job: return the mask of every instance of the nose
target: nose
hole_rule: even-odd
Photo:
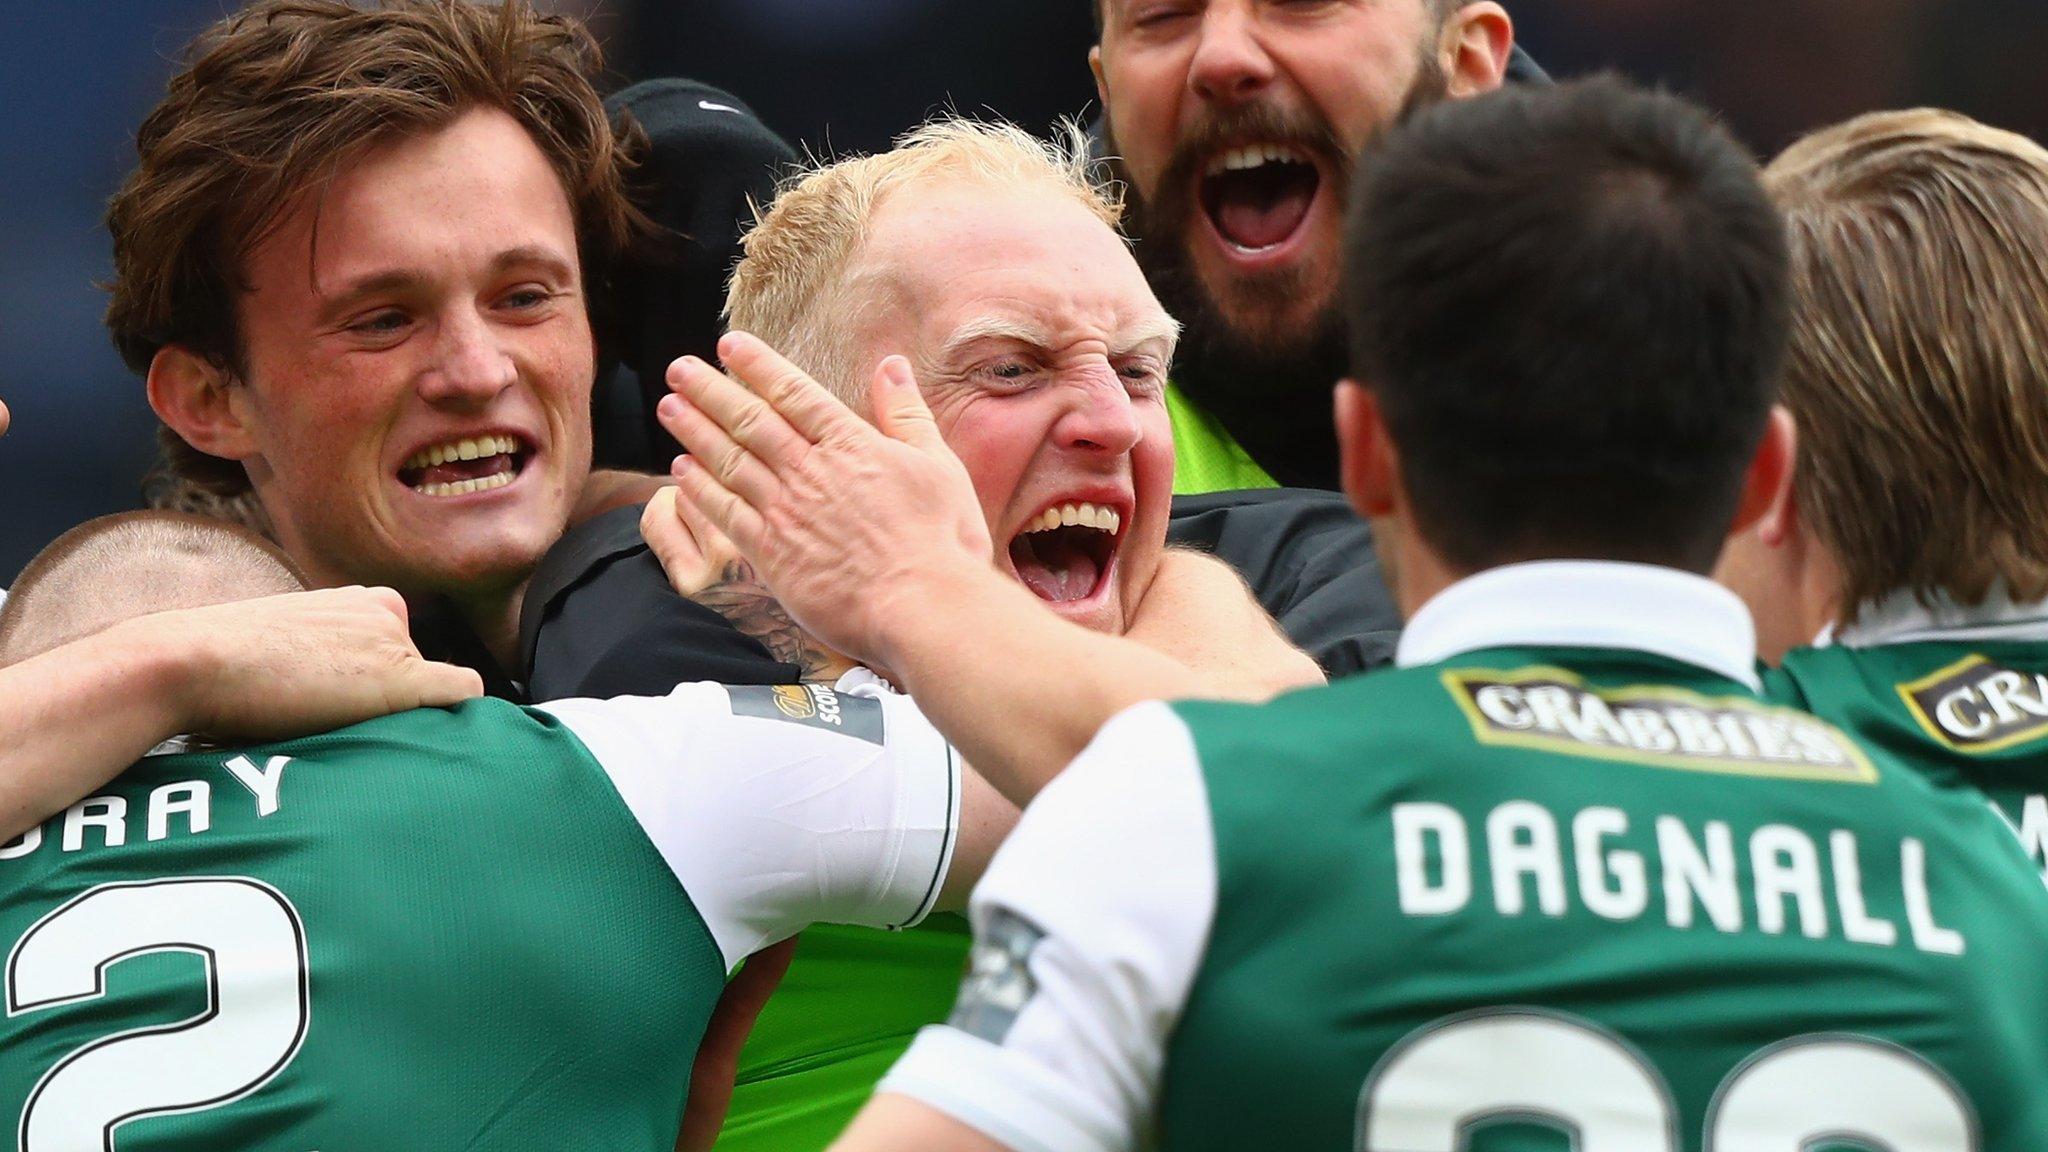
[[[1208,102],[1229,106],[1246,103],[1273,81],[1276,66],[1261,41],[1256,18],[1248,3],[1211,3],[1202,14],[1196,47],[1188,71],[1189,90]]]
[[[433,360],[421,380],[420,393],[429,403],[461,408],[482,408],[517,380],[517,366],[487,319],[471,309],[458,309],[440,324]]]
[[[1142,429],[1132,397],[1115,375],[1106,371],[1099,376],[1092,373],[1087,381],[1075,384],[1072,400],[1054,430],[1060,444],[1065,447],[1119,457],[1131,451],[1142,438]]]

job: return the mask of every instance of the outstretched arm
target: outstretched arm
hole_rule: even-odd
[[[879,367],[870,391],[878,425],[870,425],[762,342],[737,332],[721,341],[720,353],[745,388],[692,357],[677,361],[670,378],[679,395],[662,402],[663,424],[693,451],[675,466],[680,497],[732,540],[800,624],[830,646],[888,670],[987,779],[1013,801],[1023,805],[1083,747],[1109,715],[1148,699],[1219,695],[1217,679],[1133,640],[1094,633],[1056,617],[992,566],[988,532],[966,471],[940,437],[904,359],[892,356]]]
[[[184,732],[255,740],[307,734],[414,707],[450,705],[483,692],[476,672],[422,660],[407,633],[405,603],[390,589],[340,588],[144,616],[0,669],[0,731],[0,840],[10,840],[104,784],[159,743]]]

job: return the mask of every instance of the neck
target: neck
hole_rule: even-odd
[[[528,581],[522,581],[510,588],[470,597],[448,597],[447,601],[500,667],[510,675],[517,675],[520,610]]]
[[[1473,573],[1451,565],[1415,533],[1407,520],[1403,518],[1375,522],[1375,538],[1389,540],[1398,574],[1396,596],[1404,619],[1411,618],[1426,604],[1444,590]],[[1383,536],[1380,524],[1387,526]]]

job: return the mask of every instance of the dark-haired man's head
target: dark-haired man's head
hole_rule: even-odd
[[[1394,512],[1449,577],[1525,560],[1571,558],[1631,561],[1707,572],[1736,520],[1760,512],[1784,477],[1790,450],[1789,420],[1772,418],[1775,378],[1788,333],[1788,275],[1784,226],[1744,148],[1703,112],[1683,100],[1602,78],[1549,90],[1514,90],[1428,109],[1389,135],[1362,163],[1345,243],[1353,376],[1339,400],[1347,485],[1368,515]]]
[[[1290,468],[1303,455],[1302,479],[1329,484],[1334,471],[1320,427],[1323,395],[1343,367],[1343,337],[1338,305],[1343,212],[1353,159],[1381,132],[1416,107],[1499,87],[1513,39],[1508,17],[1493,0],[1341,0],[1312,4],[1281,4],[1263,0],[1096,0],[1101,35],[1090,59],[1098,84],[1112,164],[1131,189],[1131,221],[1140,260],[1164,305],[1187,326],[1175,379],[1214,411],[1270,467]]]
[[[22,571],[0,613],[0,666],[9,665],[139,616],[300,591],[305,587],[294,565],[276,546],[241,527],[197,516],[164,512],[130,512],[98,518],[68,531],[44,548]]]
[[[246,504],[317,584],[387,583],[409,596],[448,595],[483,616],[499,612],[565,526],[590,465],[589,397],[596,362],[587,305],[586,269],[628,240],[641,220],[622,195],[622,152],[593,83],[597,46],[578,22],[537,12],[526,0],[487,4],[439,0],[261,0],[208,28],[137,134],[138,164],[108,209],[116,265],[107,320],[119,350],[146,379],[176,485],[160,502],[180,507]]]

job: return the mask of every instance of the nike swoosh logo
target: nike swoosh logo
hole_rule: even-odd
[[[724,112],[742,114],[741,110],[730,106],[700,99],[698,103],[699,108],[707,111]]]

